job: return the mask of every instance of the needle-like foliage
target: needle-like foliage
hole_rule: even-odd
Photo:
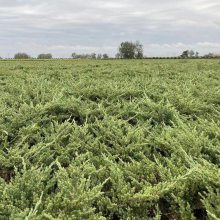
[[[211,219],[215,220],[220,218],[220,91],[220,62],[214,60],[134,60],[78,61],[74,60],[28,61],[0,61],[0,219],[56,220],[60,219],[123,220],[170,220]]]

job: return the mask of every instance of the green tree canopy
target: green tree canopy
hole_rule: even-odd
[[[40,54],[38,55],[38,59],[52,59],[52,54],[50,53],[46,54]]]
[[[30,59],[31,58],[28,54],[24,53],[17,53],[14,55],[14,59]]]
[[[122,42],[119,47],[119,53],[121,58],[128,59],[143,58],[143,46],[137,41],[136,43],[125,41],[127,42]]]

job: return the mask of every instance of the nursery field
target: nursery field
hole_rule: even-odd
[[[88,220],[185,220],[202,219],[213,220],[220,219],[220,60],[206,60],[90,60],[0,61],[0,220],[29,220]]]

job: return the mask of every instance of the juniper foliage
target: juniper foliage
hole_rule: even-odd
[[[125,61],[121,60],[111,61],[74,60],[36,61],[0,61],[0,219],[48,219],[134,220],[149,219],[153,220],[196,219],[220,219],[220,214],[220,100],[220,64],[218,60],[137,60]]]

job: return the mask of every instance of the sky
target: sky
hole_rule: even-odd
[[[143,44],[145,56],[173,56],[180,55],[183,50],[192,49],[199,52],[202,55],[210,52],[220,54],[220,0],[214,0],[123,0],[15,0],[0,0],[0,57],[11,57],[18,52],[25,52],[32,56],[36,56],[40,53],[52,53],[54,57],[69,57],[73,52],[80,53],[107,53],[113,57],[117,52],[119,44],[123,41],[139,41]]]

